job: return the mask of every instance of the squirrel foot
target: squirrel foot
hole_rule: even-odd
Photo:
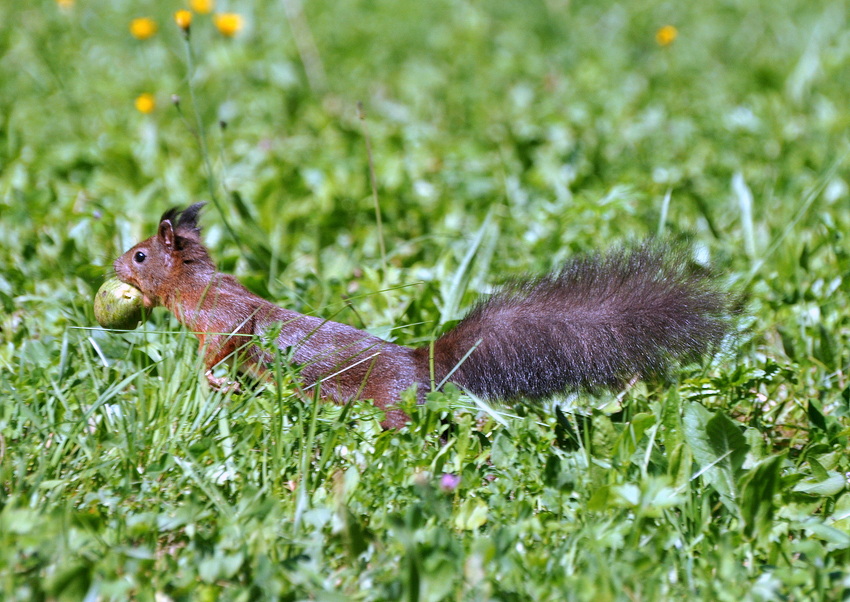
[[[205,376],[211,388],[225,394],[237,394],[241,393],[241,387],[239,383],[228,379],[224,377],[216,377],[211,369],[206,371]]]

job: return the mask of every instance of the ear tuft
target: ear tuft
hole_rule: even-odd
[[[200,235],[200,228],[198,225],[199,214],[206,203],[200,202],[191,205],[180,213],[176,228],[178,230],[187,230],[199,237]]]
[[[199,240],[201,231],[198,222],[199,216],[202,209],[206,203],[200,202],[191,205],[184,210],[174,207],[167,210],[161,217],[161,222],[170,222],[173,231],[180,236],[192,238]]]
[[[160,222],[168,221],[174,224],[179,216],[180,212],[180,209],[176,207],[172,207],[163,213],[160,219]]]

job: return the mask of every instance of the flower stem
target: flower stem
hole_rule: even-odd
[[[193,82],[194,68],[194,54],[189,35],[183,35],[186,50],[187,64],[187,80],[190,99],[195,116],[198,139],[206,173],[209,196],[217,210],[227,231],[240,249],[241,254],[245,257],[245,252],[238,237],[228,221],[222,206],[216,193],[215,178],[208,150],[206,133],[197,101]]]

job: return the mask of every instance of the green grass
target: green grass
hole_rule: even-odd
[[[0,3],[0,70],[0,537],[0,597],[7,600],[500,599],[518,600],[839,599],[850,593],[850,495],[847,484],[850,427],[848,197],[848,16],[845,3],[796,0],[698,3],[476,2],[309,2],[291,23],[282,2],[229,3],[248,24],[233,40],[217,34],[209,16],[195,15],[188,46],[171,18],[179,3],[112,1],[61,8],[51,0]],[[379,413],[366,403],[340,408],[294,397],[283,369],[277,383],[228,399],[206,388],[193,339],[161,309],[137,332],[103,332],[93,322],[92,299],[115,257],[154,229],[165,208],[208,199],[205,237],[221,268],[280,305],[340,320],[404,344],[426,344],[480,295],[511,275],[552,269],[571,254],[657,234],[692,237],[699,254],[719,267],[728,286],[749,296],[746,315],[724,353],[704,366],[684,366],[675,383],[640,385],[619,398],[570,397],[542,406],[477,407],[455,391],[432,395],[405,430],[381,432]],[[131,18],[154,17],[160,30],[148,41],[129,36]],[[377,228],[365,131],[371,144],[383,228]],[[654,33],[668,23],[680,32],[671,46],[658,46]],[[152,92],[158,107],[147,116],[135,110],[134,98]]]

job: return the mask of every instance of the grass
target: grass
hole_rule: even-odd
[[[847,486],[850,415],[848,277],[847,14],[841,2],[641,3],[512,2],[326,3],[229,3],[247,25],[231,39],[218,33],[209,15],[195,14],[188,43],[171,19],[179,3],[36,2],[0,4],[0,57],[0,483],[0,590],[8,600],[522,599],[840,599],[850,591],[850,496]],[[285,307],[342,321],[406,344],[425,344],[506,276],[551,269],[574,253],[656,234],[691,237],[700,256],[719,266],[729,287],[749,295],[746,316],[725,351],[705,366],[683,366],[675,383],[639,385],[625,395],[483,409],[454,390],[432,395],[401,431],[381,432],[379,413],[366,403],[339,408],[293,397],[285,369],[274,383],[241,396],[223,397],[204,385],[194,339],[160,311],[137,332],[104,332],[95,326],[90,302],[114,258],[153,229],[165,208],[211,199],[204,235],[219,266]],[[141,41],[130,36],[130,20],[143,15],[158,22],[157,35]],[[153,94],[157,107],[143,115],[133,104],[142,93]],[[679,34],[661,46],[655,32],[672,23]]]

